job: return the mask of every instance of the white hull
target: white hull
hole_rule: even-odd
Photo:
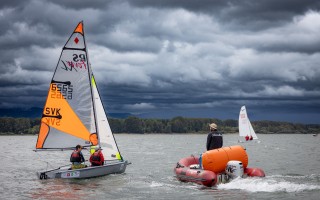
[[[102,166],[98,166],[82,168],[81,169],[69,170],[69,168],[62,168],[46,171],[44,171],[38,172],[38,177],[41,179],[51,179],[55,178],[74,179],[91,178],[95,177],[108,175],[111,174],[117,174],[125,172],[127,164],[128,166],[128,161],[117,161],[115,162],[111,162]]]

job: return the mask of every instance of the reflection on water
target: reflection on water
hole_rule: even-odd
[[[38,190],[36,188],[32,191],[30,191],[30,196],[34,199],[87,199],[97,195],[106,196],[103,194],[109,192],[115,188],[120,188],[125,186],[126,181],[124,178],[120,178],[114,177],[117,175],[112,175],[107,178],[99,177],[100,178],[85,179],[79,179],[81,180],[73,179],[59,179],[37,180],[39,184]]]
[[[41,189],[32,191],[31,196],[34,199],[73,199],[86,198],[88,193],[85,189],[84,191],[84,186],[79,185],[62,183],[57,183],[59,182],[55,180],[53,184],[52,182],[48,184],[47,183],[43,183],[42,182],[43,186]]]

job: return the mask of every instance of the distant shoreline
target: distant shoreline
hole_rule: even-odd
[[[125,133],[134,134],[185,134],[183,133],[192,134],[207,134],[209,131],[209,123],[216,123],[220,132],[228,134],[231,133],[238,133],[238,120],[234,120],[230,119],[226,120],[222,120],[214,118],[191,118],[177,117],[170,119],[147,119],[130,116],[124,119],[110,118],[108,120],[111,129],[114,134],[121,134]],[[254,121],[250,123],[257,134],[320,134],[320,124],[305,124],[271,121]],[[21,133],[28,134],[38,134],[40,127],[40,118],[36,119],[32,118],[23,118],[1,117],[0,120],[0,127],[1,135],[21,135]]]

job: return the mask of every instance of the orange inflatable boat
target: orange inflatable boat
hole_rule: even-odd
[[[220,183],[224,183],[228,182],[234,178],[239,177],[243,178],[249,176],[264,177],[265,175],[264,171],[259,168],[248,168],[248,156],[245,149],[241,146],[230,146],[208,151],[202,154],[202,162],[200,166],[199,157],[192,156],[183,158],[179,161],[174,169],[177,179],[184,182],[193,182],[204,185],[210,187]]]

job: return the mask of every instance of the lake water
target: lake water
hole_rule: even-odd
[[[229,183],[210,188],[191,183],[182,183],[175,178],[173,170],[178,160],[191,154],[196,155],[205,150],[206,135],[195,134],[157,135],[140,135],[116,134],[116,139],[121,152],[124,158],[132,162],[127,168],[126,173],[82,180],[61,180],[57,179],[47,180],[39,180],[35,171],[58,167],[68,163],[70,151],[38,152],[33,152],[37,136],[0,136],[1,149],[0,154],[1,161],[0,180],[0,199],[198,199],[319,199],[320,193],[320,136],[288,134],[274,135],[259,135],[260,142],[240,143],[246,147],[249,158],[249,167],[258,167],[264,169],[266,178],[251,178],[235,180]],[[224,146],[239,145],[237,135],[224,135]]]

